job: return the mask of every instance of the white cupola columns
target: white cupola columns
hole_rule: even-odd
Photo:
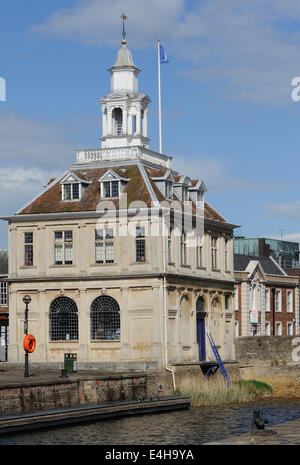
[[[122,43],[122,47],[118,52],[116,61],[113,67],[109,69],[111,76],[111,93],[107,96],[99,100],[102,105],[102,148],[110,148],[134,146],[142,146],[149,149],[148,126],[148,105],[151,101],[147,95],[138,92],[138,75],[140,71],[133,63],[130,50],[127,48],[126,43]]]

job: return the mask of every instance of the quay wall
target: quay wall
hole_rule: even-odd
[[[273,388],[273,397],[288,398],[300,398],[300,337],[290,336],[258,336],[254,337],[240,337],[234,339],[236,359],[239,363],[241,379],[253,379],[267,383]]]
[[[105,403],[113,401],[155,399],[160,397],[172,395],[174,388],[172,373],[166,370],[151,373],[113,374],[105,375],[86,373],[82,370],[77,373],[68,374],[68,378],[53,378],[53,380],[34,380],[35,376],[24,381],[10,382],[0,385],[0,415],[20,414],[33,411],[78,406],[89,403]],[[183,379],[189,376],[197,376],[199,382],[203,382],[203,375],[199,364],[173,366],[176,386]],[[230,364],[226,367],[231,379],[239,379],[239,369],[238,364]]]

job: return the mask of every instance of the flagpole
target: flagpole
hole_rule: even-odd
[[[160,41],[158,40],[158,84],[158,97],[159,117],[159,152],[162,153],[162,137],[161,118],[161,92],[160,65]]]

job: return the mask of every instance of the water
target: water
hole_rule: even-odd
[[[227,436],[238,434],[251,430],[253,414],[253,410],[263,410],[264,417],[268,419],[268,426],[300,418],[300,399],[290,400],[280,400],[268,399],[250,403],[212,407],[199,407],[181,411],[124,418],[107,421],[101,421],[69,427],[63,427],[5,436],[0,436],[0,445],[112,445],[195,445],[211,441],[220,440]]]

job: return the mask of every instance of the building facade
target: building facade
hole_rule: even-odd
[[[234,332],[233,297],[234,293],[233,238],[234,225],[228,222],[205,201],[206,188],[202,179],[192,179],[172,169],[172,157],[154,151],[149,148],[147,117],[150,98],[138,90],[138,69],[133,63],[131,54],[124,40],[115,64],[109,71],[111,75],[111,93],[100,100],[102,107],[102,148],[77,151],[76,162],[58,178],[51,181],[43,191],[12,216],[2,218],[9,223],[10,338],[9,361],[23,363],[24,295],[29,294],[32,299],[29,308],[29,332],[37,338],[37,348],[30,356],[32,362],[55,366],[62,363],[65,353],[76,353],[79,367],[95,366],[125,370],[130,366],[139,369],[154,369],[178,363],[186,363],[215,359],[207,343],[206,331],[210,331],[224,360],[234,360],[233,336]]]
[[[8,280],[7,282],[8,274],[8,254],[7,250],[0,250],[0,362],[4,362],[7,361],[7,350],[9,342],[9,329],[8,292]]]
[[[267,257],[272,256],[282,268],[290,268],[299,267],[299,242],[294,242],[274,239],[266,238],[248,238],[240,236],[236,236],[234,239],[234,253],[237,254],[261,257]]]
[[[255,257],[238,254],[234,254],[234,263],[236,283],[234,302],[235,320],[235,337],[246,336],[295,335],[299,335],[299,282],[297,278],[289,275],[282,269],[272,257]]]

